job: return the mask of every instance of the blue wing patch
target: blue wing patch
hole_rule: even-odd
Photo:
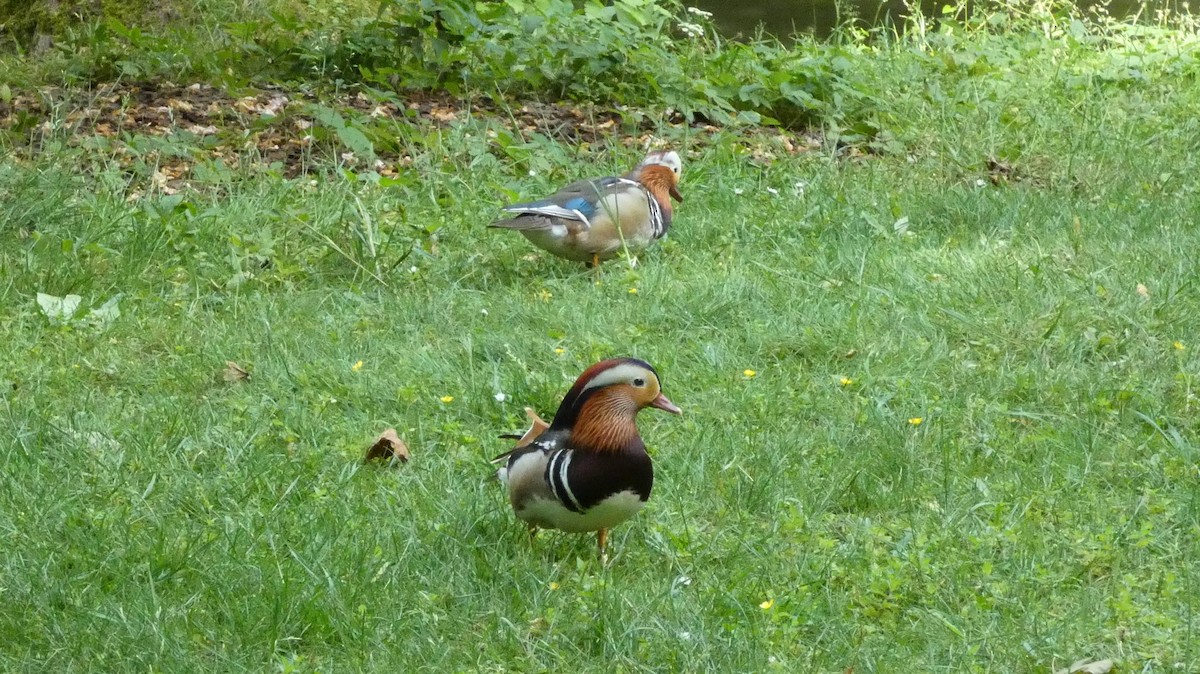
[[[590,219],[596,211],[596,204],[587,198],[583,197],[576,197],[565,202],[562,206],[567,209],[572,210],[577,210],[585,216]]]

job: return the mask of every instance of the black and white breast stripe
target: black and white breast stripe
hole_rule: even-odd
[[[645,190],[649,207],[652,232],[652,239],[658,239],[665,235],[667,227],[660,204],[648,190]]]
[[[570,449],[559,449],[552,452],[547,463],[545,479],[555,497],[564,507],[574,512],[583,512],[583,508],[580,502],[571,489],[568,479],[568,474],[574,452]]]

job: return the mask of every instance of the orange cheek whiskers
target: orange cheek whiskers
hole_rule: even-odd
[[[621,451],[638,438],[638,431],[634,420],[637,410],[635,403],[609,395],[601,395],[588,401],[581,411],[572,431],[572,442],[583,448],[599,452],[611,451],[616,452]]]

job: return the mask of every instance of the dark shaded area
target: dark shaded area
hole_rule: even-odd
[[[127,25],[148,25],[163,26],[186,17],[180,7],[188,7],[188,3],[181,3],[176,0],[0,0],[0,46],[10,46],[4,42],[12,41],[39,54],[49,49],[55,36],[59,36],[67,26],[104,17],[115,19]]]
[[[766,33],[783,39],[795,33],[808,33],[823,37],[828,36],[839,23],[854,19],[864,26],[875,26],[888,22],[899,25],[910,10],[900,0],[763,0],[688,0],[685,4],[713,13],[715,21],[723,33],[730,37],[751,37],[761,25]],[[1176,12],[1182,11],[1183,3],[1176,0],[1166,0],[1158,2],[1143,2],[1139,0],[1114,0],[1107,2],[1081,0],[1075,3],[1082,8],[1105,7],[1110,15],[1121,19],[1138,14],[1150,15],[1159,8],[1166,8]],[[936,0],[921,0],[918,4],[925,16],[936,17],[947,2]]]

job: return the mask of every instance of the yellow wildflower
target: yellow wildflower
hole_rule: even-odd
[[[362,360],[359,360],[351,366],[352,371],[357,372],[361,370],[364,364]]]
[[[637,294],[639,290],[635,287],[631,287],[628,291],[629,294]]]
[[[1173,348],[1180,351],[1185,350],[1185,346],[1183,342],[1177,340],[1173,342]]]
[[[918,426],[923,423],[924,419],[923,417],[914,417],[907,420],[909,424],[914,426]]]
[[[555,354],[560,355],[564,354],[565,353],[565,349],[561,347],[556,347],[554,350]]]
[[[847,377],[841,377],[839,381],[840,385],[844,387],[850,386],[850,385],[854,384],[854,379]]]
[[[537,294],[537,297],[544,302],[549,302],[553,297],[552,293],[545,289],[541,289]]]
[[[748,378],[752,378],[756,376],[757,372],[751,369],[745,369],[743,372],[744,377]]]
[[[440,398],[441,402],[444,403],[448,403],[446,404],[453,402],[454,398],[454,397],[449,395],[445,395]]]
[[[557,582],[550,582],[549,585],[549,589],[552,591],[557,590],[560,586],[561,585]]]
[[[775,603],[773,599],[768,599],[759,604],[759,607],[764,610],[767,610],[773,607],[774,603]]]

